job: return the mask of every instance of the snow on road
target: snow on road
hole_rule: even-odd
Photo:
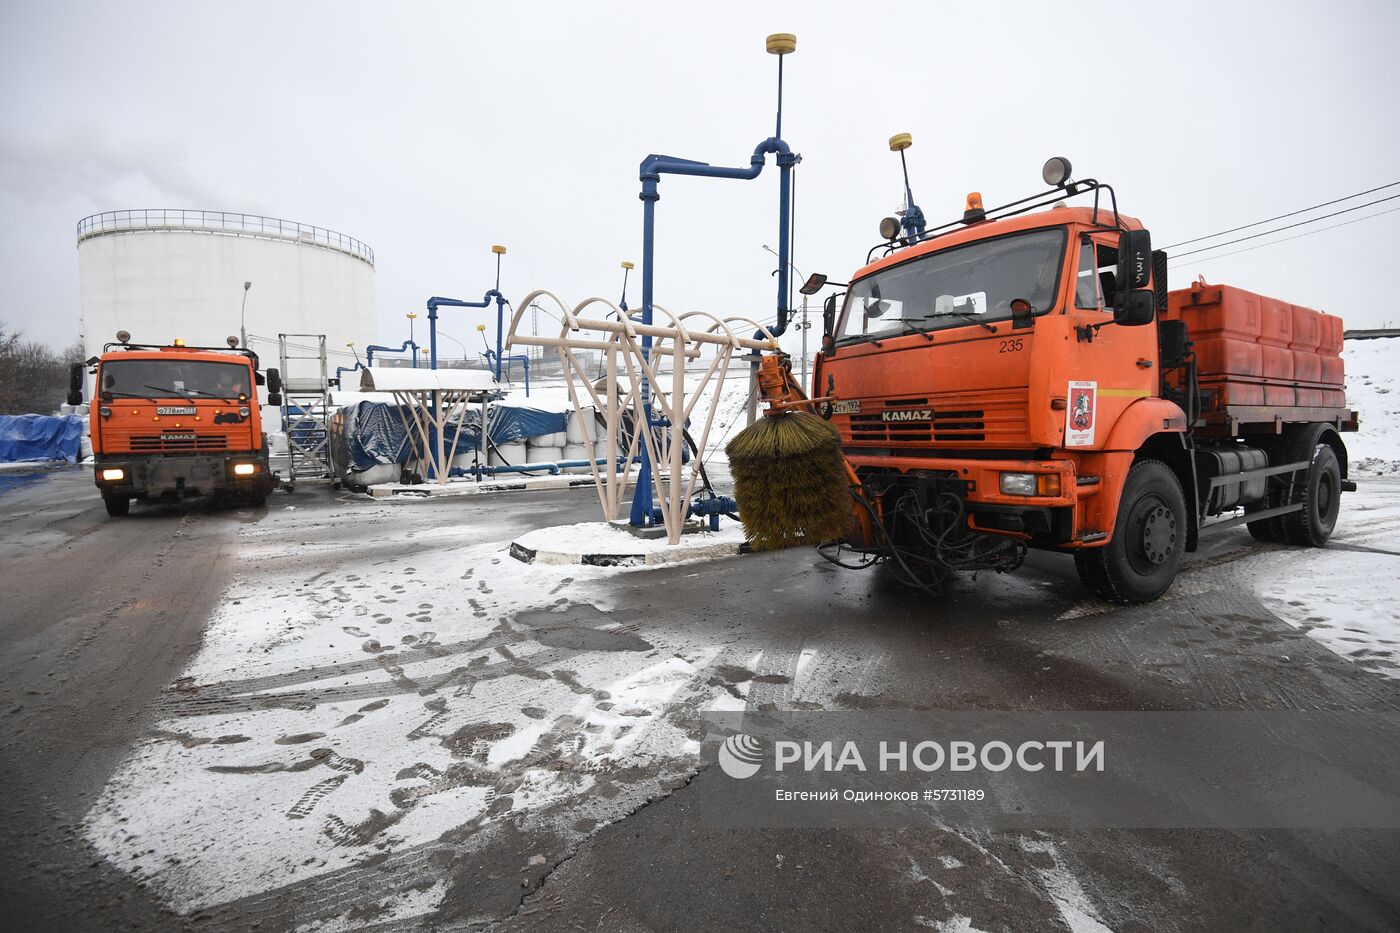
[[[703,708],[733,708],[734,698],[701,676],[721,648],[680,642],[654,644],[606,619],[610,604],[605,579],[622,571],[594,567],[542,568],[509,558],[507,527],[415,528],[406,511],[364,504],[336,539],[302,513],[243,529],[240,568],[197,656],[160,708],[160,721],[119,770],[87,817],[87,835],[102,854],[152,885],[178,910],[187,911],[259,893],[439,838],[446,829],[464,827],[470,840],[487,839],[492,821],[524,813],[548,827],[553,809],[568,799],[568,825],[584,818],[602,824],[660,792],[661,783],[693,771],[700,749],[683,724]],[[413,896],[394,911],[422,912],[433,905]]]
[[[1280,619],[1308,633],[1331,650],[1367,669],[1400,679],[1400,478],[1370,479],[1361,476],[1357,493],[1344,494],[1336,531],[1325,550],[1281,549],[1271,557],[1270,572],[1258,576],[1257,591],[1262,604]]]

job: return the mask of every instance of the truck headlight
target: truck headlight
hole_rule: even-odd
[[[121,482],[125,477],[125,471],[121,468],[105,468],[100,471],[101,480],[108,482]]]
[[[250,476],[254,474],[257,468],[255,464],[247,463],[242,463],[233,465],[233,472],[235,476]]]
[[[1036,474],[1024,473],[1014,473],[1002,472],[1000,476],[1000,491],[1004,495],[1034,496],[1036,491]]]
[[[250,415],[250,409],[247,407],[240,407],[238,412],[241,417],[247,419]]]
[[[1056,473],[1037,474],[1029,473],[1005,473],[1000,473],[1000,490],[1003,495],[1058,497],[1061,493],[1060,475]]]

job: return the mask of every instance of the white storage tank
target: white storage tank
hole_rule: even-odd
[[[377,336],[374,252],[359,240],[324,228],[256,215],[189,210],[125,210],[93,215],[79,222],[77,230],[83,334],[88,355],[97,355],[119,330],[129,331],[133,343],[163,344],[180,337],[189,345],[225,347],[227,338],[246,330],[249,347],[260,355],[262,366],[277,366],[277,334],[326,334],[329,368],[349,363],[349,340],[362,347]]]

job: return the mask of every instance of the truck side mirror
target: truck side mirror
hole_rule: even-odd
[[[266,383],[268,390],[267,405],[280,407],[283,402],[282,393],[282,382],[279,370],[272,368],[266,369]]]
[[[1123,291],[1147,288],[1150,284],[1152,265],[1152,254],[1150,234],[1147,230],[1127,230],[1120,233],[1117,272],[1115,276],[1117,287]]]
[[[1114,301],[1114,321],[1120,325],[1137,326],[1151,323],[1154,318],[1156,307],[1156,294],[1149,288],[1153,264],[1150,234],[1147,230],[1125,230],[1120,234],[1115,285],[1119,292]]]
[[[1137,326],[1149,324],[1154,320],[1156,305],[1156,294],[1150,289],[1135,289],[1121,293],[1114,307],[1114,323],[1126,326]]]
[[[86,364],[82,363],[74,363],[70,368],[70,382],[67,403],[74,406],[81,405],[83,401],[83,389]]]
[[[827,296],[824,301],[823,306],[823,336],[834,336],[835,316],[835,308],[836,294]]]

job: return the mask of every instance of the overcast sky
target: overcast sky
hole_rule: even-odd
[[[878,219],[899,207],[902,187],[888,136],[907,130],[915,198],[935,222],[960,216],[965,192],[980,189],[988,206],[1036,191],[1043,159],[1057,153],[1118,190],[1121,209],[1142,219],[1162,246],[1400,180],[1400,2],[1226,3],[597,3],[78,3],[5,1],[0,11],[0,321],[58,347],[80,330],[74,224],[87,214],[121,208],[178,207],[262,213],[327,227],[365,240],[376,252],[381,340],[406,337],[404,314],[435,294],[478,298],[490,284],[493,241],[508,244],[503,289],[509,298],[545,286],[571,299],[618,292],[621,259],[641,260],[637,163],[652,152],[739,166],[773,129],[775,61],[763,48],[768,32],[796,32],[799,51],[787,59],[784,136],[799,153],[796,267],[845,279],[877,238]],[[772,165],[754,182],[665,177],[658,212],[657,301],[670,306],[772,317],[777,173]],[[1176,286],[1200,274],[1344,316],[1349,326],[1400,324],[1393,276],[1400,212],[1223,258],[1193,257],[1172,269]],[[1294,231],[1223,248],[1225,253],[1400,206],[1400,199]],[[444,320],[444,331],[466,341],[480,318],[459,311]]]

